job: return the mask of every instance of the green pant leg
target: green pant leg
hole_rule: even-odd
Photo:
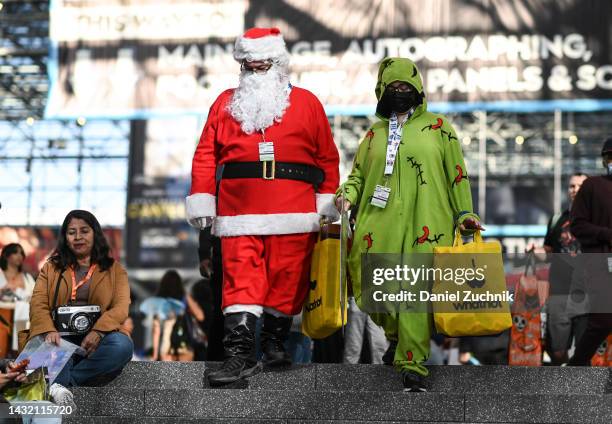
[[[423,376],[427,376],[429,372],[423,364],[429,358],[430,350],[431,324],[431,317],[429,313],[423,312],[398,313],[399,333],[398,331],[398,346],[395,353],[394,362],[394,366],[398,371],[409,370],[417,373]]]

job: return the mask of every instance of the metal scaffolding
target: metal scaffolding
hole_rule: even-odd
[[[0,164],[0,201],[2,205],[0,224],[25,225],[59,225],[67,208],[86,208],[92,210],[107,225],[122,225],[124,220],[125,194],[127,183],[127,160],[129,149],[129,125],[127,121],[60,121],[43,119],[49,86],[47,66],[50,45],[49,38],[49,0],[0,0]]]
[[[48,89],[47,66],[47,59],[49,48],[49,1],[33,0],[2,0],[0,12],[0,120],[25,120],[29,118],[42,119]]]

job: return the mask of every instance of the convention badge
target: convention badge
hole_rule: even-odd
[[[371,204],[374,206],[381,208],[385,208],[391,191],[389,187],[382,186],[380,185],[376,185],[374,193],[372,197]]]
[[[266,142],[260,142],[259,145],[259,160],[263,162],[266,161],[273,161],[274,159],[274,146],[273,142],[268,141]]]

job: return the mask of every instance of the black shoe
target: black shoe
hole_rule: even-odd
[[[395,353],[397,346],[398,342],[395,340],[391,340],[388,348],[385,352],[382,358],[383,364],[391,366],[393,365]]]
[[[410,371],[402,371],[402,379],[405,392],[428,392],[424,384],[424,377],[414,372]]]
[[[220,369],[210,373],[207,377],[210,385],[214,387],[229,384],[241,379],[250,377],[256,374],[260,371],[260,367],[259,363],[248,362],[242,358],[237,356],[234,356],[229,358],[225,361]]]
[[[263,361],[265,365],[274,367],[279,366],[288,366],[292,363],[290,355],[285,350],[284,344],[288,337],[292,321],[292,317],[276,317],[267,313],[263,313],[263,324],[261,334],[262,350],[264,354]]]
[[[260,368],[256,359],[255,340],[255,328],[257,317],[253,314],[246,312],[240,312],[226,315],[224,321],[224,331],[225,335],[223,341],[225,353],[225,360],[220,369],[210,373],[207,377],[211,386],[218,386],[231,383],[243,378],[247,378],[259,372]]]

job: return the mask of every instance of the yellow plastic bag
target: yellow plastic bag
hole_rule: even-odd
[[[328,337],[342,327],[346,319],[347,313],[347,299],[346,284],[341,284],[340,275],[341,258],[340,251],[340,225],[334,224],[323,225],[313,251],[310,275],[310,288],[303,309],[302,332],[311,338],[318,339]]]
[[[42,366],[29,374],[26,381],[16,386],[9,386],[2,391],[4,398],[11,403],[21,402],[36,401],[49,400],[47,385]]]
[[[511,327],[512,323],[504,270],[501,245],[496,241],[484,242],[479,231],[475,233],[473,242],[464,244],[457,230],[453,246],[434,248],[434,269],[450,269],[455,270],[478,269],[484,278],[468,280],[465,286],[435,278],[432,290],[432,295],[439,295],[447,292],[458,293],[458,299],[432,302],[434,321],[437,331],[450,337],[467,336],[480,336],[497,334]],[[497,300],[473,300],[486,298],[489,294]],[[469,299],[465,300],[468,292]]]

